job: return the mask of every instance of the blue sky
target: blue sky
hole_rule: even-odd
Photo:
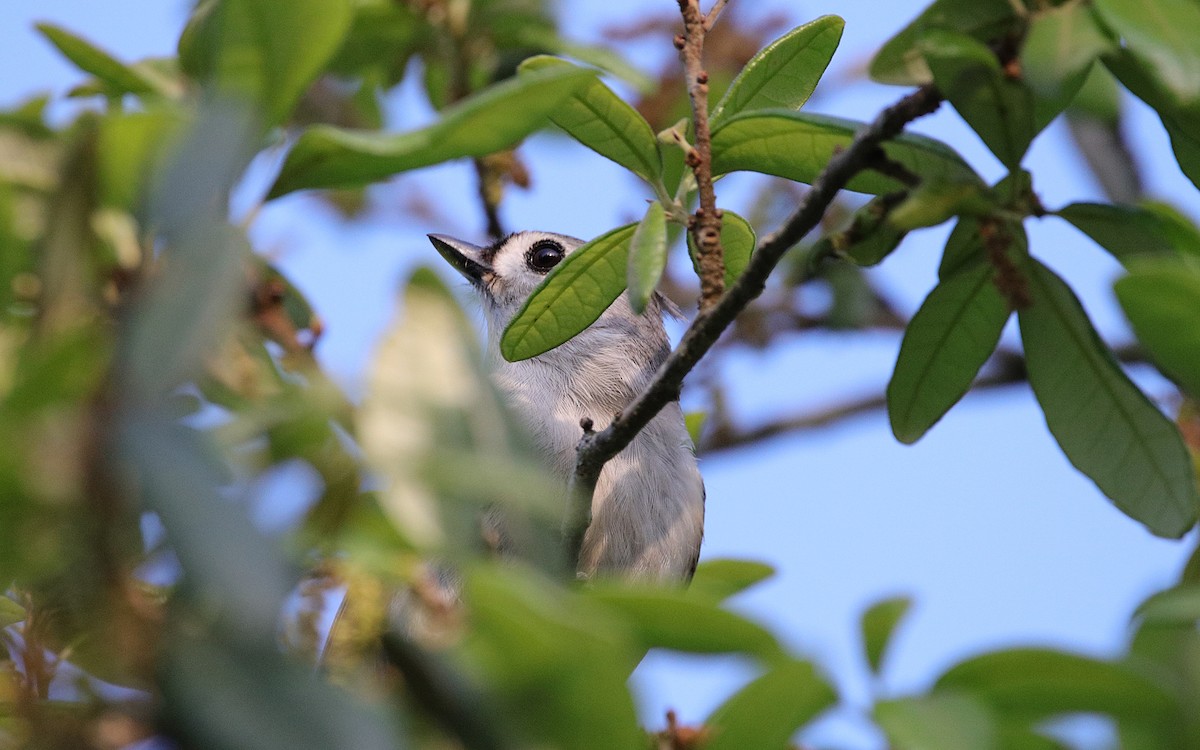
[[[895,443],[882,412],[855,417],[822,431],[781,438],[754,448],[708,458],[702,463],[709,494],[704,557],[743,557],[768,561],[780,570],[776,579],[735,600],[735,606],[769,624],[794,648],[819,660],[859,705],[870,696],[922,688],[950,663],[987,648],[1043,644],[1103,655],[1115,653],[1125,642],[1128,616],[1141,597],[1173,581],[1191,544],[1157,540],[1113,508],[1059,453],[1027,388],[1022,386],[970,395],[914,447]],[[378,207],[366,221],[349,225],[306,195],[290,196],[264,209],[251,231],[255,247],[275,257],[310,297],[328,324],[317,354],[351,392],[357,391],[377,337],[393,314],[396,289],[416,263],[438,263],[423,235],[438,231],[478,240],[483,232],[469,168],[457,163],[403,176],[372,192]],[[79,77],[31,30],[33,20],[51,20],[81,33],[126,60],[170,53],[186,10],[184,2],[43,0],[0,4],[0,106],[43,88],[60,94]],[[738,353],[723,368],[736,414],[748,421],[880,390],[888,378],[900,340],[893,333],[791,337],[769,352]],[[641,214],[644,195],[636,183],[610,163],[565,139],[537,135],[522,150],[534,174],[534,190],[509,195],[503,213],[508,225],[590,237]],[[819,0],[797,5],[780,0],[754,3],[753,14],[784,10],[798,23],[829,12],[847,19],[844,41],[810,110],[867,120],[904,91],[848,79],[879,43],[922,9],[922,3]],[[697,721],[750,672],[733,659],[689,659],[654,655],[634,678],[649,723],[674,706],[685,721]],[[1119,343],[1128,335],[1109,288],[1119,268],[1086,238],[1051,217],[1029,226],[1033,252],[1073,283],[1104,336]],[[1046,206],[1103,198],[1057,123],[1039,137],[1025,161]],[[1131,101],[1131,136],[1148,179],[1148,192],[1200,217],[1200,198],[1172,161],[1165,136],[1152,113]],[[916,609],[900,633],[882,684],[871,684],[857,649],[856,619],[864,607],[881,597],[900,593],[915,597]],[[913,236],[877,272],[880,283],[901,310],[912,312],[932,284],[945,227]],[[915,128],[953,144],[986,178],[1001,177],[1002,167],[948,107]],[[602,24],[636,17],[648,3],[564,3],[564,25],[578,40],[594,40]],[[849,711],[824,723],[810,740],[857,747],[880,746]],[[407,126],[433,116],[410,88],[389,106],[396,125]],[[441,220],[426,224],[392,208],[419,194],[432,201]],[[723,205],[736,210],[749,192],[749,180],[729,179],[718,185]],[[1154,398],[1170,396],[1163,380],[1140,370],[1134,374]],[[295,509],[271,504],[259,513],[265,524],[283,524]],[[652,63],[673,51],[647,48],[637,63]],[[267,162],[242,195],[248,201],[271,165]]]

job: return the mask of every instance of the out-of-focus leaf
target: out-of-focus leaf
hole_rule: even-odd
[[[640,314],[644,311],[651,296],[656,289],[666,265],[667,240],[665,214],[661,203],[655,201],[650,203],[646,214],[635,230],[630,242],[629,259],[627,276],[628,294],[631,305],[635,313]]]
[[[884,599],[871,605],[862,615],[860,625],[867,662],[872,672],[879,673],[896,629],[911,607],[912,599],[903,596]]]
[[[688,590],[690,594],[714,599],[720,601],[735,595],[775,575],[775,569],[768,564],[747,560],[725,559],[702,560],[698,565]]]
[[[1200,270],[1183,264],[1159,262],[1151,263],[1142,262],[1135,265],[1129,274],[1116,282],[1114,288],[1118,299],[1139,341],[1160,368],[1194,396],[1200,396]]]
[[[356,187],[402,172],[458,158],[484,156],[510,147],[545,124],[567,98],[594,79],[594,72],[583,69],[555,69],[531,73],[500,83],[468,98],[445,110],[437,122],[425,128],[400,134],[357,132],[319,126],[307,130],[289,153],[268,198],[274,198],[295,190],[310,188]]]
[[[692,442],[693,446],[699,446],[703,431],[708,418],[708,413],[701,411],[685,412],[685,425]]]
[[[1154,594],[1139,606],[1135,616],[1144,623],[1191,625],[1200,619],[1200,585],[1193,583],[1179,586]]]
[[[720,235],[725,264],[725,284],[726,288],[735,283],[745,269],[756,246],[756,236],[752,227],[746,219],[729,210],[722,210],[722,223]],[[699,276],[698,250],[691,232],[687,232],[687,243],[694,270]]]
[[[0,630],[17,623],[24,621],[26,617],[26,611],[21,605],[6,596],[0,595]]]
[[[927,33],[937,30],[962,32],[983,43],[1002,37],[1014,28],[1018,20],[1013,4],[1007,0],[937,0],[916,19],[886,43],[871,62],[869,72],[872,79],[881,83],[904,85],[918,85],[931,82],[932,76],[926,63],[920,45]]]
[[[837,48],[844,28],[844,20],[830,14],[793,29],[758,52],[743,68],[712,112],[711,123],[714,128],[725,119],[747,111],[765,109],[799,109],[811,96]]]
[[[739,615],[719,607],[715,601],[692,596],[685,592],[672,589],[637,588],[597,584],[595,588],[588,591],[589,597],[621,615],[631,630],[634,638],[643,648],[664,648],[689,653],[742,653],[772,660],[783,654],[779,642],[765,628]]]
[[[1079,0],[1070,0],[1057,7],[1049,7],[1039,10],[1032,16],[1028,33],[1022,46],[1020,57],[1023,80],[1039,99],[1060,104],[1059,110],[1070,101],[1082,85],[1095,59],[1112,48],[1113,44],[1098,26],[1091,5]]]
[[[338,50],[353,18],[350,0],[291,0],[281,3],[271,0],[222,0],[201,2],[194,11],[179,40],[179,57],[182,68],[189,76],[208,82],[222,92],[247,98],[258,106],[267,125],[274,125],[286,119],[305,90]]]
[[[130,210],[137,209],[143,192],[149,185],[159,158],[170,147],[172,138],[177,137],[184,123],[177,113],[165,110],[113,114],[101,121],[99,136],[99,182],[101,203]]]
[[[745,113],[728,119],[712,134],[713,174],[741,171],[761,172],[804,183],[811,183],[836,152],[848,147],[862,123],[819,115],[773,111]],[[965,183],[979,182],[979,178],[960,156],[947,146],[930,138],[909,134],[904,134],[885,143],[882,147],[889,159],[900,163],[923,179]],[[895,179],[872,171],[865,171],[848,182],[848,190],[877,194],[902,190],[908,187]]]
[[[1114,204],[1075,203],[1058,210],[1054,213],[1069,222],[1126,265],[1134,258],[1156,255],[1173,254],[1182,251],[1200,254],[1200,247],[1175,247],[1180,235],[1175,227],[1167,220],[1152,211],[1134,206]]]
[[[1124,373],[1109,350],[1100,339],[1071,289],[1049,269],[1032,259],[1024,266],[1034,303],[1018,312],[1030,383],[1045,415],[1047,425],[1074,466],[1091,478],[1116,506],[1159,536],[1178,538],[1196,523],[1198,500],[1193,465],[1177,429]]]
[[[500,351],[507,361],[519,361],[539,355],[564,343],[591,325],[625,289],[629,254],[629,245],[637,225],[630,224],[610,231],[594,239],[572,252],[554,268],[538,288],[533,292],[505,330],[500,343]]]
[[[636,650],[617,621],[589,597],[566,593],[521,571],[480,568],[469,574],[464,599],[469,609],[472,627],[465,648],[466,655],[490,678],[491,691],[507,709],[503,719],[528,740],[520,746],[558,747],[583,750],[641,746],[643,739],[629,691],[624,684]]]
[[[1035,123],[1035,105],[1032,92],[1025,85],[1009,78],[1001,68],[995,54],[983,43],[965,34],[946,31],[933,31],[924,35],[921,45],[928,66],[938,87],[962,117],[995,155],[1011,170],[1016,170],[1036,133],[1047,123]]]
[[[1010,747],[1000,743],[1000,728],[994,712],[987,706],[968,694],[947,692],[939,694],[879,702],[875,707],[874,716],[895,750],[997,750]]]
[[[1107,125],[1115,125],[1119,120],[1121,108],[1120,99],[1120,89],[1112,75],[1103,65],[1093,64],[1068,108],[1068,114],[1074,116],[1087,116]]]
[[[157,94],[166,96],[170,94],[163,81],[135,67],[128,66],[84,39],[58,26],[48,23],[38,23],[35,28],[66,57],[83,71],[95,76],[106,84],[106,92],[109,96]]]
[[[654,90],[656,83],[653,79],[608,47],[580,44],[563,37],[551,26],[523,25],[517,33],[529,47],[543,50],[554,55],[566,56],[596,67],[626,82],[639,92],[648,93]]]
[[[1045,649],[1015,649],[987,654],[969,659],[954,666],[936,681],[935,692],[969,693],[991,707],[1003,718],[1021,721],[1034,721],[1070,713],[1100,713],[1137,722],[1155,722],[1170,716],[1177,708],[1174,697],[1164,685],[1130,665],[1101,661],[1070,653]]]
[[[1126,46],[1145,73],[1152,77],[1182,105],[1200,104],[1200,41],[1194,31],[1200,27],[1200,6],[1191,0],[1154,0],[1148,3],[1137,0],[1096,0],[1095,7],[1102,18],[1124,41]]]
[[[893,432],[898,440],[905,443],[914,443],[967,392],[976,374],[994,350],[1011,311],[992,280],[995,271],[990,264],[980,263],[949,276],[934,288],[908,325],[887,391],[888,413]]]
[[[363,75],[366,70],[376,66],[382,70],[381,76],[384,87],[390,87],[400,80],[411,54],[424,42],[428,41],[434,32],[417,11],[403,4],[391,3],[355,3],[353,18],[339,48],[327,65],[330,72],[345,76]]]
[[[766,750],[783,750],[797,731],[836,701],[837,697],[833,688],[808,661],[786,660],[774,665],[765,673],[737,692],[714,711],[705,722],[705,727],[711,738],[703,745],[708,750],[741,750],[751,748]]]
[[[906,198],[888,213],[887,222],[895,228],[905,231],[938,225],[957,215],[968,213],[986,213],[992,206],[992,202],[985,197],[985,188],[977,182],[959,183],[935,181],[923,181],[916,189],[910,192]]]
[[[579,142],[653,183],[661,178],[662,161],[656,137],[650,126],[640,114],[598,79],[594,79],[581,87],[550,113],[550,119]],[[524,74],[542,70],[582,70],[566,61],[546,55],[525,60],[518,69]]]

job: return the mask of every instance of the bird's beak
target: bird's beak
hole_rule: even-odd
[[[486,275],[492,273],[492,268],[482,260],[483,248],[445,235],[429,234],[428,238],[439,253],[452,267],[473,283],[480,283]]]

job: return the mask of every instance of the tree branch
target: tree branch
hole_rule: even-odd
[[[583,510],[574,509],[568,513],[584,527],[568,529],[570,559],[577,559],[584,534],[596,482],[605,463],[628,445],[636,435],[667,404],[678,399],[683,380],[740,312],[765,289],[767,279],[785,253],[818,225],[826,209],[851,178],[868,166],[878,145],[900,133],[909,122],[936,110],[943,98],[936,88],[926,85],[885,110],[870,124],[858,132],[849,147],[834,156],[814,181],[797,209],[781,228],[764,239],[735,284],[730,287],[713,308],[699,312],[675,349],[659,369],[650,384],[602,431],[583,435],[577,447],[577,459],[572,481],[572,502],[584,505]]]
[[[709,22],[699,8],[699,0],[678,0],[684,23],[684,36],[675,41],[682,54],[695,134],[695,145],[687,154],[687,162],[695,175],[700,205],[689,224],[689,230],[695,240],[701,285],[699,308],[702,313],[711,310],[724,292],[725,264],[720,240],[721,216],[717,208],[711,166],[711,136],[708,118],[708,74],[703,68],[702,57],[705,37]],[[722,2],[712,9],[718,14]]]

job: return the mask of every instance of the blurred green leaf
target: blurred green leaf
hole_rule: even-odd
[[[1081,0],[1070,0],[1059,6],[1042,8],[1033,14],[1019,58],[1023,80],[1039,100],[1054,102],[1060,111],[1084,84],[1084,80],[1097,57],[1113,48],[1113,43],[1099,27],[1091,5]]]
[[[936,0],[922,14],[896,35],[886,42],[871,62],[869,72],[872,79],[881,83],[901,85],[919,85],[931,82],[932,77],[920,46],[923,39],[928,33],[938,30],[962,32],[985,44],[1014,30],[1018,20],[1014,5],[1007,0]]]
[[[1045,649],[1014,649],[990,653],[969,659],[952,667],[937,680],[934,693],[970,694],[992,708],[1005,720],[1038,721],[1055,716],[1076,713],[1102,713],[1121,719],[1151,723],[1170,717],[1178,707],[1167,687],[1130,665],[1102,661],[1070,653]]]
[[[95,76],[106,84],[106,93],[110,96],[155,94],[169,96],[170,92],[162,80],[148,74],[143,70],[126,65],[81,37],[53,24],[43,22],[35,25],[38,31],[68,59],[83,71]]]
[[[1068,115],[1073,116],[1086,116],[1094,119],[1107,126],[1113,126],[1118,122],[1121,113],[1120,88],[1112,74],[1103,65],[1093,64],[1068,108]]]
[[[348,131],[326,126],[317,126],[306,131],[288,154],[279,176],[269,192],[268,200],[298,189],[360,186],[402,172],[458,158],[483,156],[510,147],[545,124],[548,120],[573,93],[594,80],[594,72],[584,69],[554,69],[530,73],[495,85],[446,109],[437,122],[423,129],[397,134]]]
[[[707,412],[699,411],[693,411],[691,412],[686,412],[684,416],[687,430],[693,446],[699,446],[704,428],[708,418]]]
[[[888,413],[893,433],[903,443],[914,443],[968,391],[976,374],[993,352],[1010,313],[1008,305],[992,280],[995,271],[990,264],[980,263],[959,271],[945,279],[933,289],[907,327],[893,374],[887,389]]]
[[[860,621],[860,626],[867,662],[872,672],[879,674],[896,628],[911,608],[912,599],[903,596],[884,599],[871,605],[863,614]]]
[[[1037,132],[1047,123],[1035,123],[1035,105],[1032,92],[1024,84],[1007,77],[993,51],[985,44],[966,34],[947,31],[930,31],[922,37],[921,47],[935,83],[961,116],[1003,164],[1013,171],[1017,168]]]
[[[756,234],[748,221],[734,212],[722,209],[722,224],[720,234],[725,263],[725,283],[726,289],[736,282],[747,265],[756,246]],[[689,253],[695,272],[699,275],[698,253],[693,235],[688,231],[686,235]]]
[[[1191,625],[1200,619],[1200,585],[1193,583],[1179,586],[1155,593],[1138,607],[1134,617],[1145,623]]]
[[[24,621],[26,617],[26,611],[21,605],[6,596],[0,594],[0,630],[17,623]]]
[[[1178,538],[1196,523],[1198,497],[1193,466],[1176,426],[1132,383],[1100,339],[1071,289],[1049,269],[1032,259],[1025,266],[1033,303],[1018,313],[1025,350],[1029,381],[1046,417],[1046,424],[1073,465],[1092,479],[1117,507],[1159,536]]]
[[[893,227],[905,231],[938,225],[958,215],[968,213],[986,213],[992,206],[992,202],[987,198],[984,186],[975,181],[964,183],[924,180],[887,214],[887,222]]]
[[[272,0],[206,0],[197,5],[179,40],[178,51],[182,69],[192,77],[209,83],[222,93],[245,97],[258,106],[267,126],[274,125],[286,120],[303,93],[339,49],[352,19],[351,0],[291,0],[283,4]]]
[[[705,597],[720,601],[735,595],[775,575],[775,569],[767,564],[748,560],[726,559],[709,559],[700,561],[688,589],[691,595]]]
[[[587,593],[590,598],[621,614],[634,635],[634,639],[644,648],[664,648],[687,653],[743,653],[766,659],[776,659],[783,654],[782,648],[772,634],[761,626],[739,615],[719,607],[715,601],[690,596],[687,592],[671,589],[636,588],[626,586],[598,584]]]
[[[783,750],[790,746],[791,737],[801,728],[834,703],[837,697],[833,688],[808,661],[786,660],[772,666],[768,671],[748,684],[718,707],[705,722],[705,727],[711,737],[704,745],[705,750]]]
[[[1174,255],[1180,250],[1187,250],[1200,255],[1200,247],[1175,247],[1180,237],[1178,225],[1152,211],[1140,207],[1117,204],[1073,203],[1053,213],[1069,222],[1127,266],[1134,258],[1160,254]]]
[[[639,93],[651,93],[658,83],[652,78],[630,63],[626,59],[609,47],[605,46],[580,44],[562,36],[552,27],[533,24],[524,24],[517,31],[518,38],[528,47],[543,50],[551,54],[570,57],[597,68],[628,83]]]
[[[875,707],[874,717],[887,736],[891,747],[897,750],[998,750],[1010,747],[1000,743],[1000,729],[995,715],[987,706],[967,693],[946,692],[938,694],[878,702]]]
[[[1154,362],[1168,375],[1194,396],[1200,397],[1200,269],[1182,264],[1160,262],[1150,263],[1142,262],[1133,266],[1127,276],[1117,280],[1114,287],[1118,299],[1141,345],[1146,348]]]
[[[393,86],[402,78],[411,55],[424,43],[428,43],[434,32],[417,11],[403,4],[391,3],[368,3],[354,2],[353,18],[338,50],[326,66],[330,72],[345,76],[363,75],[370,68],[380,68],[382,81],[387,88]]]
[[[649,204],[646,214],[635,230],[630,242],[628,270],[627,275],[628,297],[635,313],[642,315],[651,296],[655,291],[666,265],[667,253],[667,239],[665,213],[661,203],[654,201]]]
[[[1095,0],[1095,8],[1102,18],[1124,41],[1126,46],[1144,72],[1152,77],[1182,105],[1200,104],[1200,39],[1194,31],[1200,27],[1200,6],[1192,0]]]
[[[582,144],[630,170],[653,184],[661,178],[662,161],[656,137],[650,126],[639,113],[598,79],[594,79],[578,89],[549,114],[550,119]],[[566,61],[554,57],[538,56],[524,61],[518,69],[524,74],[544,70],[584,70]]]
[[[629,254],[629,244],[638,225],[629,224],[610,231],[594,239],[572,252],[551,271],[539,287],[533,292],[505,330],[500,342],[500,350],[505,359],[511,362],[531,358],[563,344],[592,324],[625,289]]]
[[[711,124],[714,129],[724,120],[744,112],[765,109],[799,109],[811,96],[838,46],[844,27],[843,19],[829,14],[793,29],[759,51],[742,69],[711,113]]]
[[[747,113],[730,118],[713,133],[712,145],[714,174],[742,171],[760,172],[810,184],[837,151],[848,147],[862,123],[827,116],[773,111]],[[973,170],[949,147],[935,140],[911,134],[903,134],[881,145],[887,157],[901,164],[922,178],[965,183],[980,182]],[[849,181],[848,190],[878,194],[905,189],[905,185],[894,179],[873,171],[864,171]]]
[[[140,208],[144,192],[150,185],[154,172],[162,155],[170,148],[172,139],[178,138],[185,124],[183,116],[177,112],[164,109],[111,115],[101,120],[98,147],[100,200],[104,204],[132,211]]]

